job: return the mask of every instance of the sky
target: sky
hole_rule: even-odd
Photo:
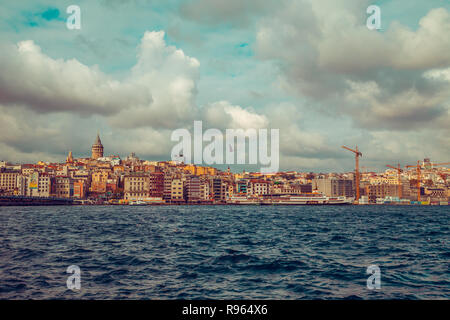
[[[204,128],[231,129],[279,129],[279,149],[280,169],[310,172],[352,171],[355,157],[340,146],[358,146],[364,156],[359,161],[364,170],[384,170],[387,164],[415,164],[419,159],[428,158],[437,162],[450,162],[450,1],[397,0],[393,1],[337,0],[164,0],[35,1],[0,1],[0,160],[23,163],[42,161],[64,161],[69,149],[77,157],[89,156],[91,146],[99,131],[107,155],[117,154],[123,157],[134,151],[142,160],[170,160],[171,150],[176,143],[170,140],[172,132],[182,127],[191,131],[195,120],[202,121]],[[69,30],[66,25],[69,5],[79,5],[81,12],[81,30]],[[381,16],[381,30],[369,30],[366,25],[369,5],[379,5]],[[234,165],[232,171],[255,169],[250,165]]]

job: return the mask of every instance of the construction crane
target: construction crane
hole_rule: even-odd
[[[450,162],[445,162],[447,163],[442,163],[432,164],[433,169],[435,166],[441,166],[450,165]]]
[[[385,165],[388,167],[393,169],[397,171],[398,177],[398,196],[400,200],[402,197],[402,189],[401,176],[401,172],[403,171],[400,166],[400,164],[396,167],[389,165]]]
[[[417,173],[417,187],[418,191],[417,196],[417,201],[421,201],[420,195],[421,177],[421,168],[420,161],[417,161],[417,165],[408,165],[404,167],[409,168],[411,168],[416,167]],[[434,167],[442,165],[449,165],[450,163],[450,162],[446,162],[448,163],[441,163],[433,164],[433,168]]]
[[[359,164],[359,157],[363,156],[362,155],[362,153],[358,151],[358,146],[356,146],[355,150],[352,149],[345,146],[343,146],[341,147],[352,152],[355,154],[355,170],[356,190],[356,201],[359,201],[360,195],[360,183]]]
[[[408,165],[404,167],[408,168],[412,168],[416,167],[417,173],[417,190],[418,188],[417,195],[417,201],[421,201],[420,195],[421,179],[421,168],[420,161],[417,161],[417,165]]]

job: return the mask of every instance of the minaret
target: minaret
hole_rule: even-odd
[[[69,151],[68,157],[66,159],[66,163],[73,163],[73,158],[72,151]]]
[[[98,132],[97,135],[96,140],[94,143],[91,148],[92,154],[91,158],[93,159],[97,159],[103,157],[103,146],[100,139],[99,134]]]

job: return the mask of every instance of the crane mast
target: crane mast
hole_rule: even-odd
[[[362,153],[358,150],[358,146],[354,149],[349,148],[345,146],[342,146],[342,148],[343,148],[354,153],[355,155],[355,172],[356,196],[356,201],[360,202],[359,201],[360,195],[360,182],[359,163],[359,157],[363,156],[362,155]]]

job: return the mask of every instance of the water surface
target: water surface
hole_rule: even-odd
[[[450,299],[450,252],[449,207],[429,206],[156,206],[135,207],[125,206],[62,206],[58,207],[0,207],[0,298],[7,299],[340,299]],[[377,264],[381,271],[381,290],[368,290],[366,284],[367,278],[366,267]],[[69,275],[66,270],[72,264],[81,268],[81,291],[75,292],[67,289],[66,282]]]

